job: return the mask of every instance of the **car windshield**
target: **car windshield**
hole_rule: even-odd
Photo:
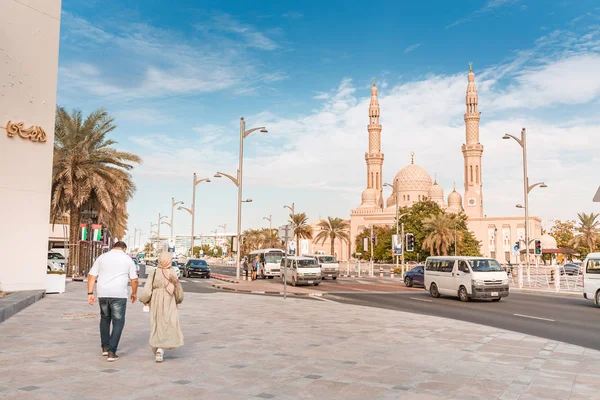
[[[320,262],[323,263],[337,263],[337,260],[332,256],[321,256],[323,257],[319,257]]]
[[[278,264],[282,262],[281,261],[283,257],[283,253],[266,253],[265,256],[265,262],[268,263],[274,263]]]
[[[176,261],[172,261],[172,267],[178,267],[178,265]]]
[[[421,272],[423,272],[423,266],[417,266],[412,269],[412,271],[416,273]]]
[[[298,267],[303,268],[311,268],[316,266],[316,261],[313,259],[303,259],[297,261],[298,265]]]
[[[474,260],[469,260],[469,265],[470,263],[471,269],[475,272],[500,272],[505,271],[496,260],[490,259],[476,259]]]
[[[192,260],[191,262],[190,260],[190,265],[196,267],[203,266],[207,266],[207,262],[204,260]]]
[[[49,253],[48,255],[48,259],[54,259],[52,260],[59,259],[65,259],[65,257],[58,253]]]

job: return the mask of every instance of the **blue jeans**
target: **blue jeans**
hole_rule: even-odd
[[[116,354],[118,346],[125,322],[125,315],[127,302],[127,298],[98,298],[101,312],[100,326],[101,342],[102,348],[108,351]],[[112,321],[112,333],[110,327]]]

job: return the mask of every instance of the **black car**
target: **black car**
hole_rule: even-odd
[[[205,260],[201,259],[189,259],[183,268],[183,273],[184,277],[200,276],[201,277],[210,278],[210,273],[211,271],[209,266]]]
[[[411,287],[414,285],[424,286],[424,266],[420,265],[422,266],[417,266],[408,271],[404,274],[404,282],[407,287]]]

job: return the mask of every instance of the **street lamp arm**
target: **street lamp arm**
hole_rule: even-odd
[[[190,209],[186,207],[180,206],[179,205],[178,210],[183,210],[187,211],[191,215],[193,215],[193,211]]]
[[[162,219],[166,219],[169,217],[165,216],[161,216],[159,219],[159,221],[162,221]]]
[[[258,128],[253,128],[245,131],[243,135],[244,139],[245,138],[253,132],[259,130],[266,130],[266,128],[264,127],[256,127]]]
[[[170,222],[162,221],[161,223],[169,226],[170,228],[172,226]]]
[[[547,187],[547,185],[543,182],[539,182],[528,186],[528,193],[530,193],[535,187],[539,186],[543,188]]]
[[[512,138],[513,139],[518,142],[521,147],[523,147],[523,142],[522,140],[518,138],[513,135],[509,134],[505,134],[503,138],[504,139]]]
[[[238,179],[228,174],[220,172],[216,172],[218,173],[214,176],[217,177],[224,176],[228,178],[237,186],[239,186]]]
[[[199,179],[195,180],[194,185],[195,186],[197,186],[199,183],[204,182],[210,182],[210,178],[202,178],[204,179]],[[183,202],[182,203],[183,205]]]

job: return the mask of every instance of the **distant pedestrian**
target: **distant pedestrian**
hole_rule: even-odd
[[[249,268],[248,261],[247,257],[244,257],[243,264],[243,266],[245,274],[246,280],[248,280],[249,274]]]
[[[252,261],[252,280],[256,280],[257,278],[258,260],[255,256]]]
[[[112,250],[98,257],[94,263],[88,275],[88,304],[95,305],[94,285],[98,276],[96,288],[101,313],[100,330],[102,354],[110,362],[118,360],[117,350],[121,335],[124,327],[128,294],[128,284],[130,280],[132,289],[130,297],[133,304],[137,300],[138,277],[136,267],[134,262],[130,256],[126,254],[127,245],[123,242],[119,241],[114,244]]]
[[[150,307],[151,329],[149,343],[155,356],[156,362],[163,362],[164,349],[174,349],[184,345],[183,335],[181,331],[177,309],[179,304],[183,301],[184,293],[176,273],[172,267],[172,255],[168,252],[164,252],[159,255],[157,268],[149,274],[139,301]]]

